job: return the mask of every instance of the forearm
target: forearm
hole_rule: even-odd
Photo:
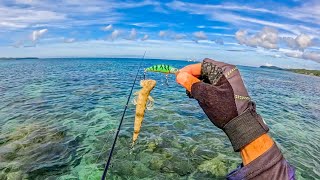
[[[230,173],[227,177],[227,179],[271,179],[281,179],[288,180],[295,179],[295,173],[294,169],[284,158],[280,150],[272,139],[269,135],[265,133],[250,143],[246,145],[240,149],[240,154],[242,158],[243,165],[236,170]]]
[[[266,151],[262,154],[256,158],[252,160],[247,164],[243,166],[243,165],[239,167],[228,175],[226,179],[235,180],[244,179],[244,180],[248,179],[267,180],[274,180],[272,179],[279,180],[291,180],[295,179],[295,176],[294,169],[284,158],[280,150],[274,142],[273,145]]]
[[[249,144],[243,147],[240,151],[240,152],[244,166],[245,165],[249,164],[250,162],[257,158],[271,148],[274,143],[274,142],[271,137],[267,134],[263,134],[255,140]]]
[[[294,170],[288,163],[284,158],[281,152],[272,139],[267,133],[269,128],[265,124],[261,117],[256,113],[254,103],[250,110],[249,108],[243,113],[233,119],[225,125],[223,129],[228,136],[232,144],[235,151],[240,151],[241,156],[243,161],[243,167],[240,168],[233,173],[232,173],[227,177],[236,177],[231,179],[294,179]]]

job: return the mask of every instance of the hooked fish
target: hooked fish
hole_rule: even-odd
[[[132,146],[133,146],[139,135],[144,117],[146,107],[147,109],[151,109],[154,101],[152,97],[150,95],[149,97],[150,93],[155,86],[156,85],[156,81],[151,79],[147,80],[142,80],[141,79],[140,84],[142,88],[141,90],[135,93],[136,97],[133,101],[133,102],[136,106],[136,111],[135,115],[134,128],[133,139]]]

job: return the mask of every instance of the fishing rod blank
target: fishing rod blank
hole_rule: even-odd
[[[105,180],[106,176],[111,160],[111,159],[116,142],[120,131],[125,114],[130,100],[131,94],[132,96],[133,89],[135,85],[140,69],[142,65],[142,61],[141,61],[136,75],[133,83],[127,100],[122,116],[117,130],[116,133],[112,146],[111,151],[110,149],[108,160],[106,165],[105,166],[103,174],[101,178],[101,180]],[[146,52],[145,50],[142,60],[144,60]]]

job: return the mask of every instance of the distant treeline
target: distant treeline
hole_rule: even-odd
[[[303,74],[315,76],[320,76],[320,71],[318,70],[313,70],[299,69],[286,69],[289,71],[301,74]]]
[[[284,69],[279,67],[273,66],[260,66],[260,68],[274,69],[288,71],[301,74],[309,75],[314,76],[319,76],[320,78],[320,70],[315,70],[299,69]]]
[[[40,59],[36,57],[29,57],[15,58],[10,58],[0,57],[0,60],[20,60],[33,59]]]

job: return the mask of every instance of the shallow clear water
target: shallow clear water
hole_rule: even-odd
[[[100,179],[114,136],[114,131],[118,124],[139,63],[138,59],[38,59],[40,60],[0,61],[0,170],[0,179]],[[147,111],[141,132],[134,149],[130,151],[135,106],[130,104],[122,127],[113,158],[108,179],[187,179],[202,179],[223,178],[226,174],[237,166],[241,161],[239,154],[233,152],[229,141],[222,131],[214,127],[201,110],[196,101],[187,97],[183,88],[176,84],[174,77],[170,76],[169,87],[162,84],[166,81],[163,75],[150,73],[146,77],[156,79],[158,83],[152,94],[155,100],[155,108],[151,111]],[[271,128],[270,134],[274,137],[288,161],[296,167],[298,179],[320,179],[320,78],[296,74],[288,72],[248,67],[239,67],[252,98],[256,101],[258,110]],[[189,62],[174,61],[144,60],[144,67],[161,63],[169,64],[181,68]],[[140,88],[137,83],[135,90]]]

